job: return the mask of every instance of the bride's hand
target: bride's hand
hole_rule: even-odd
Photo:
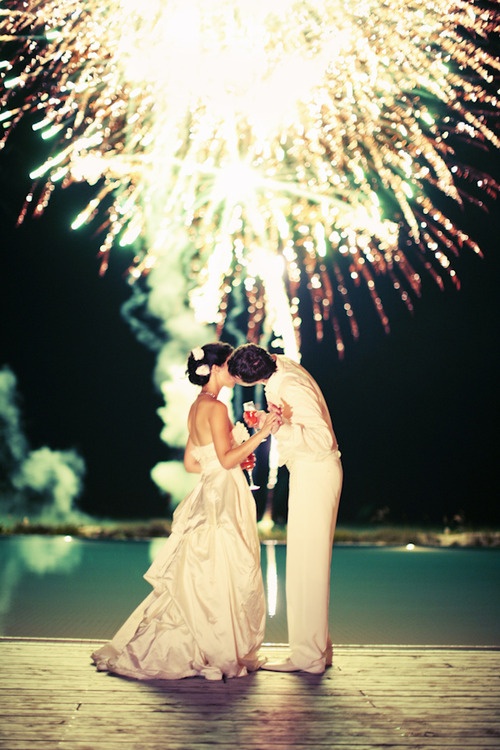
[[[268,412],[270,413],[265,413],[265,415],[261,425],[260,433],[263,433],[264,435],[275,434],[281,425],[282,421],[280,415],[275,412]]]
[[[262,426],[267,412],[263,410],[257,410],[256,412],[258,420],[257,423],[257,429],[262,429]]]

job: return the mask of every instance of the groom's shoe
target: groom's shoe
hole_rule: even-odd
[[[269,671],[281,672],[285,672],[289,673],[294,672],[305,672],[318,674],[322,674],[325,669],[318,667],[307,669],[303,669],[297,666],[288,658],[283,661],[277,662],[267,662],[262,665],[261,669]]]
[[[327,667],[331,667],[333,662],[333,647],[331,643],[328,643],[327,648],[325,654],[325,666]]]

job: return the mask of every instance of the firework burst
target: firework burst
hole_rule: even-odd
[[[300,349],[301,294],[308,287],[318,339],[326,324],[333,325],[338,353],[342,355],[346,331],[356,338],[359,332],[352,290],[365,285],[386,331],[390,325],[376,284],[386,276],[408,309],[420,292],[422,271],[431,274],[440,286],[447,278],[458,284],[453,258],[464,248],[480,253],[478,246],[437,205],[431,196],[442,195],[460,204],[498,191],[494,178],[466,170],[454,151],[459,141],[499,148],[493,125],[498,106],[495,78],[499,67],[489,41],[500,25],[497,4],[464,0],[264,0],[140,0],[56,0],[7,2],[1,12],[1,33],[8,59],[1,65],[4,90],[1,102],[4,142],[22,117],[29,115],[41,138],[52,144],[50,154],[33,174],[33,187],[19,218],[43,212],[55,186],[84,181],[94,186],[94,196],[74,219],[73,227],[100,221],[102,270],[113,247],[132,246],[137,254],[130,271],[131,281],[162,268],[175,275],[179,300],[189,300],[199,321],[223,328],[235,285],[243,287],[247,300],[248,338],[256,342],[273,331],[291,355]],[[401,233],[411,238],[411,253],[401,250]]]

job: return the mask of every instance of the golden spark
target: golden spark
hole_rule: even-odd
[[[453,261],[462,247],[480,253],[479,246],[436,205],[436,193],[460,204],[498,191],[494,178],[465,169],[455,150],[460,142],[500,147],[492,122],[498,110],[498,63],[490,40],[499,27],[500,14],[496,2],[464,0],[176,0],[48,0],[7,1],[0,13],[0,33],[7,59],[0,65],[4,91],[0,103],[4,144],[22,117],[31,116],[34,128],[53,148],[33,175],[34,185],[19,218],[43,212],[55,186],[84,181],[96,187],[94,196],[75,218],[73,227],[100,220],[103,239],[100,251],[104,271],[113,246],[131,246],[137,254],[130,272],[132,280],[165,266],[173,270],[200,321],[214,323],[221,332],[235,284],[242,287],[247,300],[248,338],[257,342],[267,330],[282,338],[287,352],[300,350],[301,295],[306,285],[310,292],[317,337],[321,339],[325,325],[332,323],[340,357],[346,331],[356,338],[360,332],[351,291],[365,285],[386,330],[390,326],[376,283],[387,276],[409,310],[421,287],[421,272],[430,273],[440,286],[447,277],[459,285]],[[411,238],[412,254],[401,249],[401,233]]]

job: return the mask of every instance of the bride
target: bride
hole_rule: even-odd
[[[259,431],[237,445],[237,433],[230,421],[227,408],[217,397],[223,386],[233,388],[234,380],[227,369],[227,360],[233,350],[230,345],[218,342],[193,349],[188,358],[187,368],[189,381],[202,387],[188,413],[188,436],[183,463],[187,471],[200,473],[200,480],[195,488],[179,505],[174,513],[171,535],[144,576],[154,589],[129,617],[110,642],[92,654],[96,669],[138,679],[177,679],[199,675],[211,680],[242,676],[260,667],[263,662],[257,654],[264,637],[265,606],[254,500],[240,465],[270,433],[278,430],[280,417],[273,413],[267,414]]]

